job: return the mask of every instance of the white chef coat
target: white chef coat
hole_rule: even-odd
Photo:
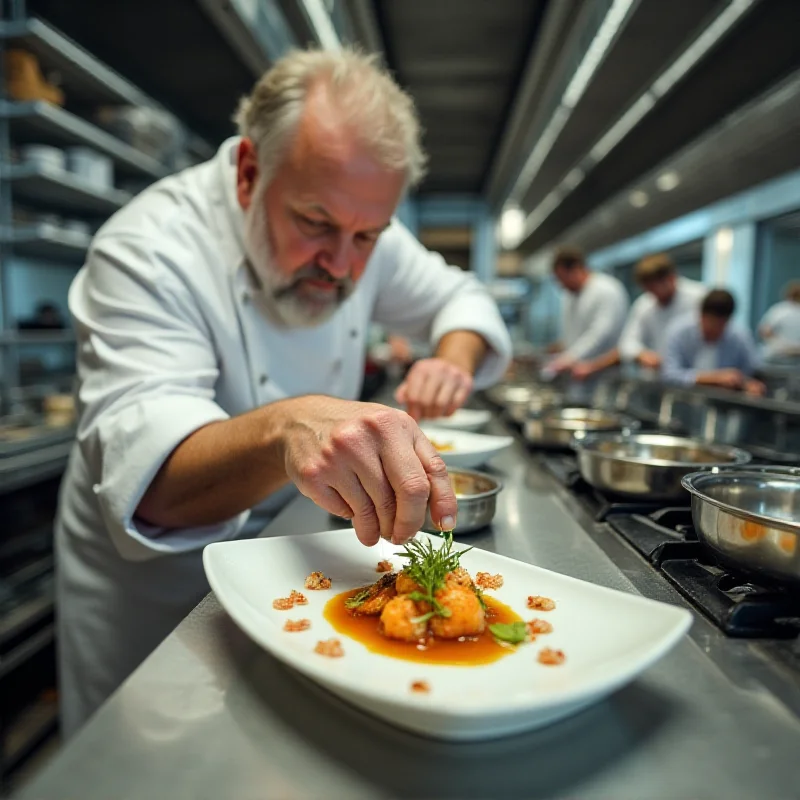
[[[618,344],[621,360],[628,362],[633,361],[645,350],[661,352],[665,343],[665,333],[671,322],[689,313],[697,311],[708,290],[703,284],[680,276],[677,280],[676,290],[671,302],[666,306],[662,306],[652,294],[645,292],[633,302],[629,315]]]
[[[800,303],[789,300],[785,300],[777,303],[768,309],[758,327],[770,327],[773,336],[764,345],[764,358],[778,358],[784,353],[800,347]]]
[[[612,275],[593,271],[579,293],[564,291],[562,306],[562,338],[565,348],[564,355],[576,361],[592,359],[615,347],[625,322],[629,301],[628,295],[622,283]]]
[[[135,509],[154,475],[173,449],[196,429],[286,397],[317,393],[355,399],[361,390],[368,325],[373,320],[394,331],[428,338],[434,344],[449,331],[468,330],[482,334],[492,348],[474,379],[478,389],[500,379],[510,359],[511,341],[493,300],[476,279],[423,248],[397,220],[381,236],[356,291],[329,321],[316,328],[287,330],[273,325],[260,310],[259,295],[243,253],[243,216],[235,195],[236,138],[225,142],[213,160],[163,180],[143,192],[100,229],[68,298],[78,335],[79,429],[61,492],[56,542],[62,720],[66,734],[72,732],[128,675],[209,590],[201,566],[201,550],[207,543],[256,535],[293,493],[284,489],[256,508],[218,525],[176,530],[154,528],[133,517]]]

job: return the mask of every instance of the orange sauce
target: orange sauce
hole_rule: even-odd
[[[523,621],[521,617],[508,606],[491,597],[485,596],[487,627],[481,635],[474,637],[463,637],[457,640],[428,639],[418,643],[398,641],[386,638],[378,630],[379,616],[355,616],[345,605],[345,601],[360,591],[356,589],[341,593],[329,600],[325,607],[324,616],[336,631],[363,644],[370,651],[394,658],[412,661],[446,665],[467,666],[491,663],[515,651],[513,646],[498,644],[488,629],[489,624]]]

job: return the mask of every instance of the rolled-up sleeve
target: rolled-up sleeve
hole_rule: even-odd
[[[164,529],[148,525],[134,516],[139,502],[162,464],[179,444],[197,429],[229,417],[215,401],[214,389],[219,373],[210,333],[190,293],[170,267],[170,255],[156,252],[149,242],[137,237],[116,237],[106,240],[101,237],[92,247],[86,264],[70,290],[70,307],[78,332],[81,421],[77,439],[92,473],[93,486],[109,536],[124,559],[143,560],[156,555],[202,548],[206,543],[234,537],[247,519],[247,512],[218,525],[189,529]]]
[[[644,327],[645,316],[647,312],[647,305],[641,301],[647,301],[647,296],[642,294],[633,304],[619,340],[618,347],[621,359],[625,362],[633,362],[647,347],[645,342]]]
[[[511,358],[511,339],[496,304],[486,289],[473,275],[448,265],[441,256],[424,248],[401,223],[394,221],[382,237],[374,256],[381,274],[374,310],[374,321],[395,332],[430,341],[434,348],[447,333],[458,331],[470,331],[481,335],[488,344],[489,349],[474,378],[476,389],[485,388],[497,382],[506,370]]]

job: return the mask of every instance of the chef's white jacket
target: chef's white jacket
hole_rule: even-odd
[[[57,530],[59,636],[64,730],[70,734],[122,681],[209,590],[201,567],[201,550],[207,543],[256,535],[294,492],[289,487],[256,508],[218,525],[171,531],[146,525],[133,514],[148,485],[170,452],[196,429],[286,397],[317,392],[355,400],[361,389],[368,327],[373,320],[394,331],[437,341],[449,331],[470,330],[481,334],[492,347],[474,380],[482,388],[500,379],[510,358],[510,338],[494,303],[476,279],[429,252],[396,220],[381,236],[356,291],[330,321],[316,328],[287,330],[271,324],[260,308],[259,294],[243,254],[243,216],[235,196],[236,139],[230,139],[211,161],[163,180],[138,196],[99,231],[68,296],[78,335],[79,430],[62,489]]]
[[[562,305],[562,338],[565,349],[563,355],[575,361],[591,360],[615,347],[625,324],[629,301],[627,291],[617,278],[601,272],[592,272],[579,293],[564,291]]]

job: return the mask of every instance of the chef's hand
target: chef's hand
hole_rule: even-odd
[[[745,382],[745,377],[740,370],[733,368],[724,368],[715,370],[710,373],[710,378],[707,382],[724,388],[735,389],[741,389]]]
[[[322,395],[294,399],[294,418],[285,435],[284,455],[287,474],[301,492],[330,513],[352,519],[359,541],[371,547],[382,537],[398,545],[413,537],[423,524],[429,500],[432,520],[444,530],[455,528],[457,504],[445,465],[441,457],[408,414],[382,405],[341,400]]]
[[[644,350],[638,355],[637,360],[639,365],[645,368],[656,369],[660,368],[662,361],[661,357],[657,352],[650,350]]]
[[[748,379],[744,385],[744,390],[746,394],[753,396],[764,396],[767,391],[766,385],[762,382],[756,379]]]
[[[591,362],[576,362],[571,369],[571,374],[574,379],[581,381],[590,377],[594,374],[596,370],[594,366]]]
[[[430,358],[416,362],[409,371],[404,381],[398,388],[395,395],[397,402],[406,406],[409,416],[417,420],[451,415],[465,403],[474,385],[472,375],[464,369],[450,362],[440,358]]]

